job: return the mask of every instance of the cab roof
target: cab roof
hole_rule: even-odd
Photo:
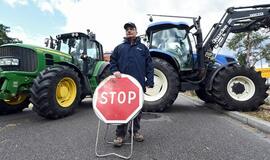
[[[189,27],[189,25],[187,23],[183,22],[176,22],[166,21],[163,21],[159,22],[151,23],[148,27],[146,31],[146,35],[147,34],[149,35],[151,31],[154,32],[165,29],[170,28],[188,29]]]
[[[84,33],[78,32],[72,32],[70,33],[66,33],[57,35],[56,38],[59,39],[64,39],[72,37],[78,38],[76,37],[90,37]]]

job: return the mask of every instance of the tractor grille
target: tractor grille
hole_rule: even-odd
[[[0,48],[0,57],[11,57],[9,56],[20,59],[19,60],[19,66],[3,66],[1,67],[3,71],[21,71],[32,72],[36,69],[38,64],[37,57],[36,53],[33,50],[25,48],[13,46],[5,46]]]

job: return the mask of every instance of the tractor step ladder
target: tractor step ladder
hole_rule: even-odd
[[[130,159],[133,153],[133,141],[134,141],[133,139],[134,133],[133,134],[134,126],[133,118],[130,123],[131,123],[131,138],[130,143],[122,143],[125,145],[130,145],[130,152],[127,156],[112,152],[113,153],[102,153],[102,154],[98,152],[99,135],[100,133],[101,120],[98,121],[97,131],[95,147],[95,153],[97,157],[101,157],[116,156],[123,159]],[[107,123],[107,126],[105,132],[104,138],[104,142],[108,144],[113,144],[113,142],[108,140],[107,137],[107,135],[109,128],[110,125],[118,125],[116,124]]]

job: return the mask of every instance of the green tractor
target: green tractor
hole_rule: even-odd
[[[9,44],[0,46],[0,114],[8,114],[22,111],[23,109],[28,107],[31,102],[33,105],[33,110],[41,116],[50,119],[58,119],[72,114],[80,101],[88,95],[92,95],[99,82],[110,74],[108,62],[103,61],[103,52],[102,45],[95,39],[95,35],[91,31],[87,34],[77,32],[71,33],[57,35],[55,42],[51,37],[51,43],[48,43],[52,49],[23,44]]]

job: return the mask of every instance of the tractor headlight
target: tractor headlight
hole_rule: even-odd
[[[18,66],[19,64],[19,59],[15,58],[0,58],[0,66]]]

